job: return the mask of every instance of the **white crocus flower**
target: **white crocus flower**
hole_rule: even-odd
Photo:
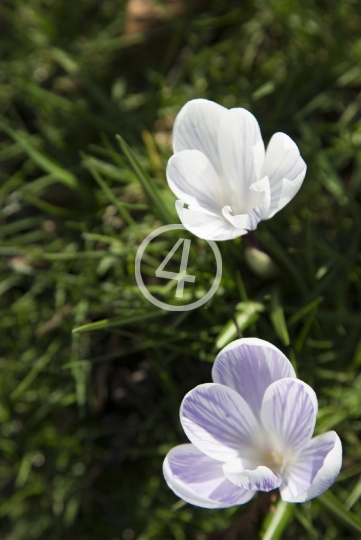
[[[255,229],[261,220],[268,219],[281,209],[293,198],[300,188],[306,172],[306,165],[301,157],[297,146],[290,137],[283,133],[275,133],[270,141],[266,152],[257,120],[251,113],[242,108],[227,109],[211,101],[203,99],[197,99],[189,102],[182,108],[175,121],[173,136],[174,154],[168,162],[167,177],[170,188],[179,199],[175,204],[182,224],[191,232],[197,236],[208,240],[226,240],[235,238]]]

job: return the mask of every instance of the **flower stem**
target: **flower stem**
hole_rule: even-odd
[[[243,540],[241,539],[253,540],[258,537],[259,531],[264,518],[272,509],[275,498],[276,492],[274,491],[268,493],[264,492],[259,494],[257,498],[253,500],[252,504],[245,510],[237,521],[228,529],[222,532],[217,531],[208,536],[206,540]]]
[[[279,500],[275,509],[272,514],[270,514],[266,517],[263,530],[262,540],[278,540],[288,524],[292,516],[293,510],[293,505],[282,500]]]

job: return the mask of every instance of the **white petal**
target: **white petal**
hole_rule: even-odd
[[[218,173],[221,173],[221,167],[220,163],[217,139],[218,129],[221,119],[226,112],[227,114],[227,109],[216,103],[203,99],[195,99],[187,103],[181,110],[176,118],[173,130],[173,147],[175,153],[185,150],[198,150],[207,156],[210,160]]]
[[[212,377],[214,382],[228,386],[238,392],[246,401],[258,419],[260,414],[263,397],[266,390],[269,385],[278,380],[284,378],[297,378],[292,365],[283,353],[272,344],[257,338],[244,338],[235,341],[226,346],[218,355],[215,361],[212,371]]]
[[[264,157],[264,147],[258,123],[254,116],[246,110],[241,108],[236,108],[229,111],[223,116],[219,126],[218,135],[218,144],[220,157],[224,174],[224,183],[228,205],[232,208],[234,214],[248,214],[256,205],[255,193],[249,190],[250,186],[260,179],[260,172]]]
[[[177,197],[186,203],[220,215],[222,207],[224,203],[224,198],[220,179],[212,164],[206,156],[197,150],[186,150],[173,155],[168,162],[166,175],[168,182],[170,188]]]
[[[184,207],[183,201],[176,201],[176,207],[180,220],[187,230],[188,230],[196,236],[208,240],[228,240],[247,234],[247,230],[234,227],[225,219],[204,209],[200,209],[196,207],[192,207],[188,209]]]
[[[222,209],[222,214],[224,217],[233,227],[247,230],[247,231],[256,229],[257,226],[260,220],[252,213],[239,215],[232,215],[232,208],[229,206],[224,206]]]
[[[306,165],[301,157],[297,146],[290,137],[283,133],[275,133],[271,139],[267,148],[266,155],[262,171],[262,175],[268,175],[270,180],[271,192],[271,201],[269,210],[266,219],[270,218],[277,212],[283,208],[296,194],[300,188],[306,173]]]
[[[261,413],[261,420],[266,430],[277,435],[283,443],[285,451],[289,451],[295,454],[300,452],[309,442],[313,434],[317,413],[317,398],[312,388],[302,381],[290,378],[285,378],[272,383],[265,392],[262,404]]]
[[[270,491],[277,488],[281,485],[282,480],[266,466],[260,466],[254,467],[248,462],[239,458],[223,464],[223,471],[226,477],[234,484],[245,489],[261,491]]]
[[[191,444],[183,444],[172,449],[165,458],[163,465],[163,474],[168,485],[175,493],[179,497],[187,502],[201,507],[210,508],[223,508],[246,503],[253,497],[254,493],[248,490],[240,488],[231,483],[225,476],[222,469],[222,464],[218,461],[211,459]]]
[[[255,230],[258,224],[267,214],[270,202],[270,190],[268,177],[267,176],[262,179],[252,184],[249,188],[250,195],[249,197],[249,201],[252,205],[252,209],[246,214],[233,215],[231,206],[227,205],[222,208],[222,214],[234,227],[249,230]]]
[[[271,196],[269,177],[266,175],[259,180],[250,185],[249,190],[259,194],[259,200],[258,204],[261,205],[263,202],[267,209],[268,210],[270,204]]]
[[[246,452],[249,448],[254,435],[258,428],[258,424],[251,410],[242,397],[233,390],[225,386],[212,383],[206,383],[198,386],[189,392],[182,401],[180,412],[180,417],[183,428],[190,441],[200,450],[213,459],[225,462],[238,457],[242,451]]]
[[[303,502],[318,496],[328,489],[334,482],[339,473],[342,463],[342,446],[338,435],[332,431],[313,438],[302,452],[295,464],[291,465],[289,469],[286,473],[282,483],[281,492],[282,499],[288,502]]]

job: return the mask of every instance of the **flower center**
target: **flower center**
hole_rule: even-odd
[[[284,462],[284,459],[281,453],[275,450],[268,450],[264,452],[263,457],[263,464],[270,469],[275,473],[279,472],[283,466]]]
[[[274,433],[261,429],[255,434],[255,435],[252,441],[249,454],[245,457],[256,466],[264,466],[271,470],[274,474],[278,475],[281,474],[288,465],[292,459],[292,455],[288,449],[284,445],[278,436]]]

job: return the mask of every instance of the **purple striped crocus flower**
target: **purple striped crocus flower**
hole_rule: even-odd
[[[269,219],[292,199],[301,187],[306,171],[306,165],[301,157],[297,146],[290,137],[283,133],[275,133],[270,141],[266,152],[258,123],[254,116],[244,108],[228,109],[211,101],[203,99],[196,99],[187,103],[176,117],[173,133],[173,142],[174,154],[169,161],[167,168],[167,177],[170,188],[177,197],[176,207],[182,224],[195,235],[206,240],[226,240],[238,237],[256,228],[261,220]]]
[[[248,502],[257,491],[269,491],[279,487],[282,500],[290,502],[303,502],[318,496],[331,486],[340,471],[342,459],[342,447],[338,436],[333,430],[312,438],[318,409],[317,398],[312,388],[297,378],[290,362],[276,347],[265,341],[254,338],[246,338],[235,341],[222,350],[217,357],[212,372],[213,383],[199,385],[185,396],[180,409],[180,417],[183,428],[192,444],[183,444],[172,449],[165,458],[163,470],[166,481],[175,494],[189,503],[206,508],[223,508]]]

